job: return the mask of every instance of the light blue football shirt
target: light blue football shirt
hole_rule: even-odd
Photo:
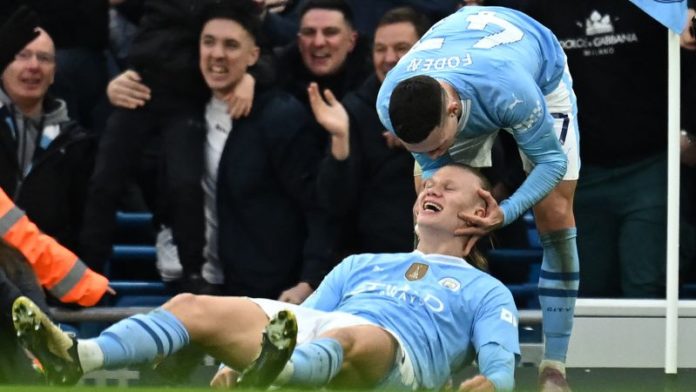
[[[469,141],[494,133],[501,129],[509,131],[515,138],[519,147],[535,165],[527,180],[513,196],[501,204],[505,217],[505,224],[510,223],[549,192],[565,174],[567,159],[554,132],[552,115],[547,111],[544,97],[557,87],[564,75],[565,55],[556,38],[548,29],[521,12],[501,7],[485,7],[467,6],[436,23],[399,62],[388,74],[380,89],[377,101],[377,111],[384,126],[394,132],[389,116],[389,101],[393,90],[400,81],[418,75],[427,75],[452,85],[460,95],[465,113],[460,121],[460,129],[449,153],[434,160],[424,154],[413,153],[423,170],[424,178],[429,177],[438,168],[450,161],[457,160],[456,152]]]
[[[438,389],[446,383],[451,373],[470,363],[481,346],[495,342],[511,352],[520,355],[517,324],[518,314],[511,293],[503,284],[491,276],[473,267],[460,258],[415,251],[411,253],[389,254],[365,254],[348,257],[329,273],[318,288],[302,305],[325,311],[340,311],[360,316],[392,331],[398,335],[412,361],[421,387],[431,389]]]

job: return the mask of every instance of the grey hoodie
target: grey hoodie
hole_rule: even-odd
[[[11,129],[17,145],[17,150],[18,164],[25,176],[30,169],[32,161],[37,148],[37,143],[41,142],[46,147],[51,141],[57,137],[60,130],[59,125],[69,120],[66,103],[63,100],[46,97],[43,104],[42,115],[36,118],[26,116],[14,105],[12,101],[2,88],[0,88],[0,109],[4,107],[12,114],[13,122]],[[39,141],[39,134],[45,140]]]

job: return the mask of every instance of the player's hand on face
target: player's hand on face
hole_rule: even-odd
[[[458,214],[459,219],[463,221],[463,226],[455,230],[455,235],[460,236],[468,235],[481,237],[503,225],[504,219],[504,213],[491,193],[483,189],[479,189],[478,194],[486,202],[486,210],[485,215],[481,216],[460,212]]]
[[[213,377],[210,383],[210,387],[217,389],[225,389],[234,388],[236,385],[238,374],[236,371],[226,366],[220,368]]]
[[[145,105],[151,98],[151,91],[146,85],[142,83],[142,79],[138,73],[132,70],[127,70],[119,75],[108,84],[107,89],[107,95],[111,103],[115,106],[128,109],[134,109]]]
[[[255,86],[255,78],[246,72],[240,81],[226,98],[229,113],[234,120],[248,116],[252,108]]]
[[[478,375],[462,382],[459,387],[458,392],[495,392],[495,387],[484,375]]]
[[[325,89],[323,97],[316,82],[311,82],[307,90],[310,104],[315,118],[320,125],[334,137],[347,138],[349,131],[349,118],[348,114],[343,106],[340,102],[329,89]]]
[[[299,304],[303,302],[314,291],[308,283],[304,282],[297,283],[297,285],[282,292],[278,300],[284,302],[295,304]]]

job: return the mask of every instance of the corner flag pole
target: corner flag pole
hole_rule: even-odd
[[[678,336],[679,264],[679,238],[680,158],[680,36],[671,30],[668,30],[668,141],[668,172],[667,195],[667,264],[665,338],[665,374],[677,374],[678,350]]]
[[[677,347],[678,337],[679,290],[678,286],[679,276],[679,223],[680,140],[680,36],[687,24],[687,0],[629,0],[634,4],[668,28],[668,130],[668,149],[667,214],[667,255],[665,338],[665,374],[676,374],[678,357]]]

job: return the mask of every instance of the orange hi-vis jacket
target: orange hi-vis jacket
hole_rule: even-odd
[[[37,226],[28,219],[23,211],[17,207],[4,191],[0,188],[0,236],[10,244],[18,249],[28,260],[41,285],[62,302],[67,303],[77,303],[83,306],[93,306],[102,298],[108,287],[108,282],[107,278],[91,270],[73,253],[61,245],[51,237],[41,232]]]

